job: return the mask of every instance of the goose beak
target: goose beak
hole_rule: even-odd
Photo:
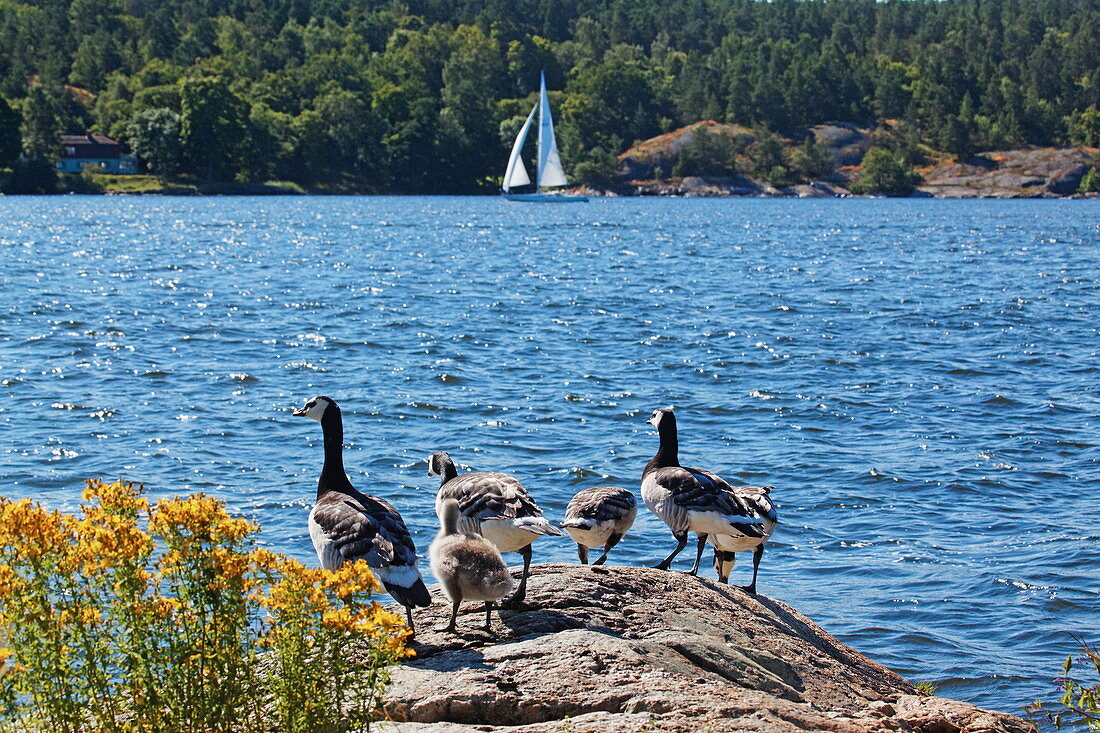
[[[293,416],[308,416],[306,408],[295,408],[291,411]]]

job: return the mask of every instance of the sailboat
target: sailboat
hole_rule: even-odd
[[[568,182],[561,163],[554,134],[553,123],[547,94],[544,74],[540,74],[541,83],[539,100],[532,109],[515,140],[508,163],[502,187],[504,197],[511,201],[552,203],[581,202],[589,200],[584,196],[571,196],[556,192],[543,193],[543,188],[566,186]],[[539,116],[537,165],[536,174],[536,191],[528,193],[512,193],[513,189],[532,184],[521,158],[522,148],[537,112]]]

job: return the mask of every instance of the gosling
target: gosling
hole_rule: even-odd
[[[446,595],[452,602],[450,621],[443,631],[456,632],[456,620],[460,603],[464,600],[485,602],[485,631],[491,630],[491,612],[493,603],[509,594],[513,588],[513,579],[499,551],[486,539],[478,535],[460,532],[458,528],[460,514],[459,503],[453,499],[445,499],[440,506],[441,530],[431,544],[429,550],[430,566],[434,575],[438,578]]]

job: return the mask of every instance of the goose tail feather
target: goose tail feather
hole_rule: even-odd
[[[412,586],[402,586],[395,583],[383,582],[384,587],[391,596],[400,604],[407,607],[427,607],[431,605],[431,598],[427,588],[422,579],[418,578]]]
[[[537,535],[541,535],[564,536],[564,532],[560,529],[554,526],[544,517],[540,516],[536,517],[522,517],[514,519],[514,525],[519,528]]]

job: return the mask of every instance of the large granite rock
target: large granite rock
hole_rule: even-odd
[[[636,567],[551,564],[534,566],[528,596],[530,608],[494,617],[493,633],[478,630],[484,616],[478,604],[465,605],[459,619],[460,636],[433,631],[446,623],[449,605],[444,601],[418,613],[417,659],[395,671],[385,707],[400,733],[419,731],[569,731],[573,733],[616,731],[919,731],[926,733],[1025,733],[1034,727],[1008,714],[984,711],[966,703],[921,695],[906,680],[834,639],[810,620],[779,601],[683,574]]]
[[[963,162],[947,161],[923,172],[924,182],[918,189],[934,196],[948,198],[1024,198],[1072,195],[1076,192],[1083,177],[1093,163],[1093,152],[1079,148],[1034,148],[1030,149],[985,152]]]
[[[754,139],[752,132],[744,127],[707,120],[698,122],[646,140],[632,147],[619,156],[621,177],[628,179],[648,180],[664,178],[670,175],[682,150],[692,143],[697,132],[739,140],[744,145],[750,145]]]
[[[837,166],[856,166],[861,164],[863,158],[873,144],[872,129],[845,122],[836,122],[812,126],[810,130],[818,142],[824,144],[832,156]]]

